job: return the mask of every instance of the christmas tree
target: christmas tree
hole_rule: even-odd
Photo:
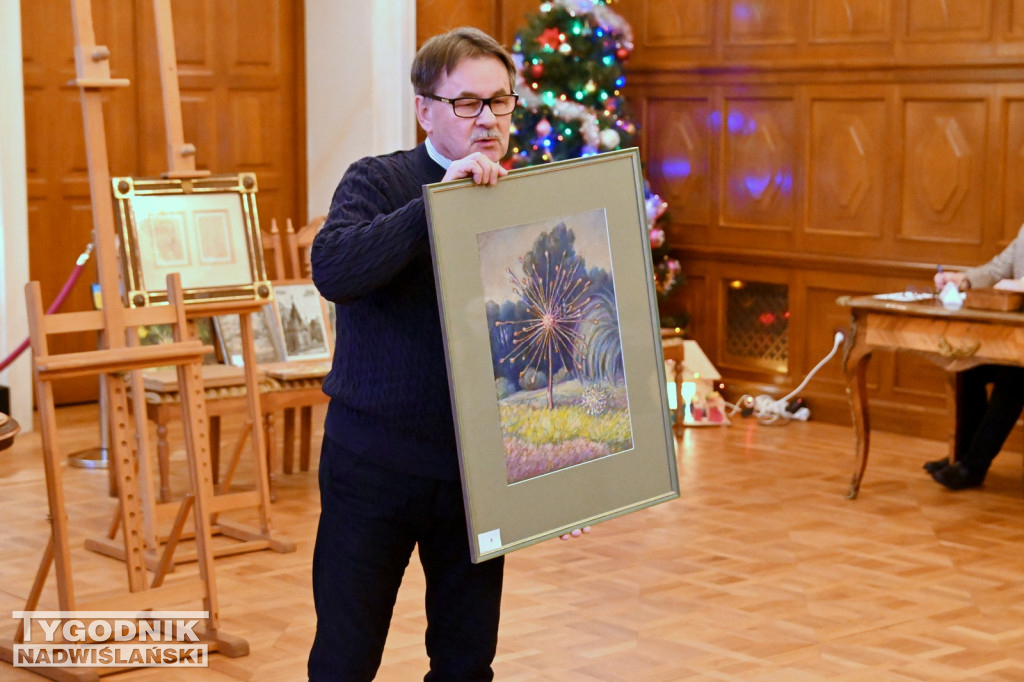
[[[516,91],[520,96],[520,104],[513,113],[510,145],[511,154],[504,164],[510,168],[519,168],[559,160],[577,158],[634,146],[638,130],[630,115],[622,90],[626,83],[623,66],[633,48],[632,32],[628,23],[608,6],[610,0],[546,0],[540,4],[540,13],[528,17],[528,25],[517,34],[512,49],[519,71]],[[662,225],[667,219],[667,204],[645,184],[646,206],[657,292],[663,297],[681,280],[679,262],[670,255]]]

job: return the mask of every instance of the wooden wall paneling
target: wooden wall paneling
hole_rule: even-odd
[[[717,146],[719,123],[716,104],[707,94],[699,95],[694,89],[674,96],[651,97],[640,100],[643,106],[642,146],[646,159],[646,176],[658,193],[670,205],[672,223],[689,226],[688,234],[694,238],[693,229],[706,233],[706,228],[717,220],[717,204],[714,200],[716,184],[712,171],[712,158]]]
[[[753,235],[766,247],[782,247],[792,244],[794,224],[797,216],[795,195],[798,152],[802,145],[799,107],[794,91],[762,90],[751,92],[752,88],[737,89],[725,93],[722,105],[720,130],[721,162],[719,169],[720,197],[719,227],[724,241],[731,238],[733,243],[749,242]]]
[[[991,23],[993,0],[906,0],[906,38],[911,41],[957,42],[970,41],[978,45],[988,42],[992,36]]]
[[[915,250],[918,257],[935,259],[951,250],[945,244],[959,252],[965,248],[979,255],[972,260],[981,260],[980,248],[983,243],[984,226],[992,220],[986,199],[988,183],[991,179],[988,163],[989,100],[982,92],[970,93],[971,88],[961,84],[953,87],[904,86],[900,98],[903,116],[903,131],[901,215],[895,237]]]
[[[854,2],[847,0],[811,0],[809,14],[811,23],[810,42],[816,44],[847,44],[851,45],[865,43],[891,44],[894,37],[895,18],[894,13],[897,3],[892,0],[861,0]]]
[[[714,362],[717,358],[717,330],[713,316],[718,307],[709,286],[708,263],[691,258],[681,265],[685,283],[670,293],[665,305],[667,309],[685,311],[689,318],[688,329],[693,330],[700,330],[700,335],[692,334],[690,335],[703,345],[708,345],[704,352],[714,354],[708,357]]]
[[[508,47],[512,46],[516,34],[527,25],[527,16],[537,14],[540,10],[541,0],[496,0],[499,7],[498,11],[499,17],[497,31],[494,37]]]
[[[1012,44],[1024,41],[1024,0],[1008,0],[1006,7],[1006,16],[1002,23],[1004,42]]]
[[[1024,88],[1018,85],[1002,87],[1003,96],[999,102],[1000,124],[997,130],[997,148],[1000,154],[1001,174],[1000,180],[993,189],[1000,199],[1001,211],[1000,229],[996,239],[999,244],[1005,246],[1017,235],[1024,220],[1024,194],[1021,190],[1024,186]]]
[[[797,0],[728,0],[724,33],[726,46],[766,45],[785,46],[797,43],[799,30]]]
[[[1006,30],[995,26],[1005,22],[1004,15],[996,6],[1003,7],[1003,0],[903,0],[903,4],[899,37],[896,43],[896,53],[899,61],[935,62],[952,65],[991,59],[1000,55],[1019,53],[1018,49],[1006,40]]]
[[[489,0],[482,2],[471,0],[417,0],[416,13],[416,25],[417,47],[433,36],[459,26],[474,26],[499,39],[499,0]]]
[[[721,3],[710,0],[640,0],[633,2],[619,2],[612,7],[633,27],[634,49],[627,63],[627,72],[660,71],[682,68],[687,64],[713,62],[720,51],[719,32],[716,28],[724,11]]]
[[[711,50],[714,46],[715,3],[711,0],[645,0],[641,4],[643,13],[636,23],[642,30],[642,34],[633,36],[636,42],[646,48],[655,47],[697,47]]]
[[[488,0],[474,2],[470,0],[443,1],[437,0],[417,0],[416,29],[418,46],[434,35],[464,25],[473,26],[487,32],[508,48],[512,46],[515,36],[527,24],[527,16],[540,12],[541,0]]]
[[[297,82],[301,82],[302,60],[296,57],[295,39],[301,32],[301,2],[273,0],[255,14],[239,3],[178,0],[173,5],[183,124],[186,140],[197,147],[197,168],[217,173],[247,171],[256,173],[259,187],[258,206],[263,222],[273,217],[304,222],[303,164],[298,164],[296,150],[304,148],[304,126]],[[159,78],[147,71],[145,106],[147,119],[162,122]],[[147,148],[147,174],[158,174],[166,170],[166,158],[163,154],[163,126],[158,127],[158,147]],[[145,31],[152,31],[151,9],[141,10]],[[155,58],[155,48],[148,45],[140,49]]]
[[[297,101],[294,86],[297,70],[290,37],[295,34],[297,21],[301,26],[301,15],[297,16],[291,2],[276,0],[268,5],[273,10],[254,13],[243,3],[226,3],[221,8],[223,14],[221,24],[233,27],[228,36],[227,63],[222,66],[229,79],[227,110],[232,113],[233,126],[218,128],[229,141],[231,157],[237,169],[256,172],[259,185],[259,208],[266,221],[272,216],[283,220],[290,217],[300,225],[306,223],[305,202],[294,191],[298,168],[292,150],[303,143],[293,102]]]
[[[894,213],[888,209],[893,199],[892,168],[888,158],[890,134],[888,122],[891,97],[886,95],[886,88],[878,86],[858,88],[855,95],[850,94],[850,88],[841,86],[812,86],[808,95],[809,140],[806,164],[806,218],[803,225],[804,241],[809,250],[828,252],[842,245],[845,252],[858,255],[881,257],[885,255],[885,227],[892,224]]]

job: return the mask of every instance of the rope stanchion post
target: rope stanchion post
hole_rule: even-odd
[[[58,295],[47,310],[45,314],[53,314],[59,309],[77,281],[94,248],[93,244],[89,243],[83,253],[79,256],[73,269]],[[12,353],[0,361],[0,372],[16,360],[30,346],[30,339],[26,338]]]
[[[109,404],[104,381],[100,380],[99,385],[98,403],[100,419],[100,443],[98,447],[86,449],[69,454],[67,458],[68,464],[77,468],[96,469],[107,469],[109,465]],[[116,490],[112,490],[111,495],[116,494]]]

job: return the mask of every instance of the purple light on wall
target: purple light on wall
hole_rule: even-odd
[[[690,176],[691,172],[691,164],[688,158],[681,157],[667,158],[661,162],[661,169],[663,177],[668,180],[682,179]]]

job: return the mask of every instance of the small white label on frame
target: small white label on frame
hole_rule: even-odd
[[[490,531],[478,534],[479,550],[481,554],[499,549],[500,549],[502,544],[500,534],[500,529],[496,529]]]

